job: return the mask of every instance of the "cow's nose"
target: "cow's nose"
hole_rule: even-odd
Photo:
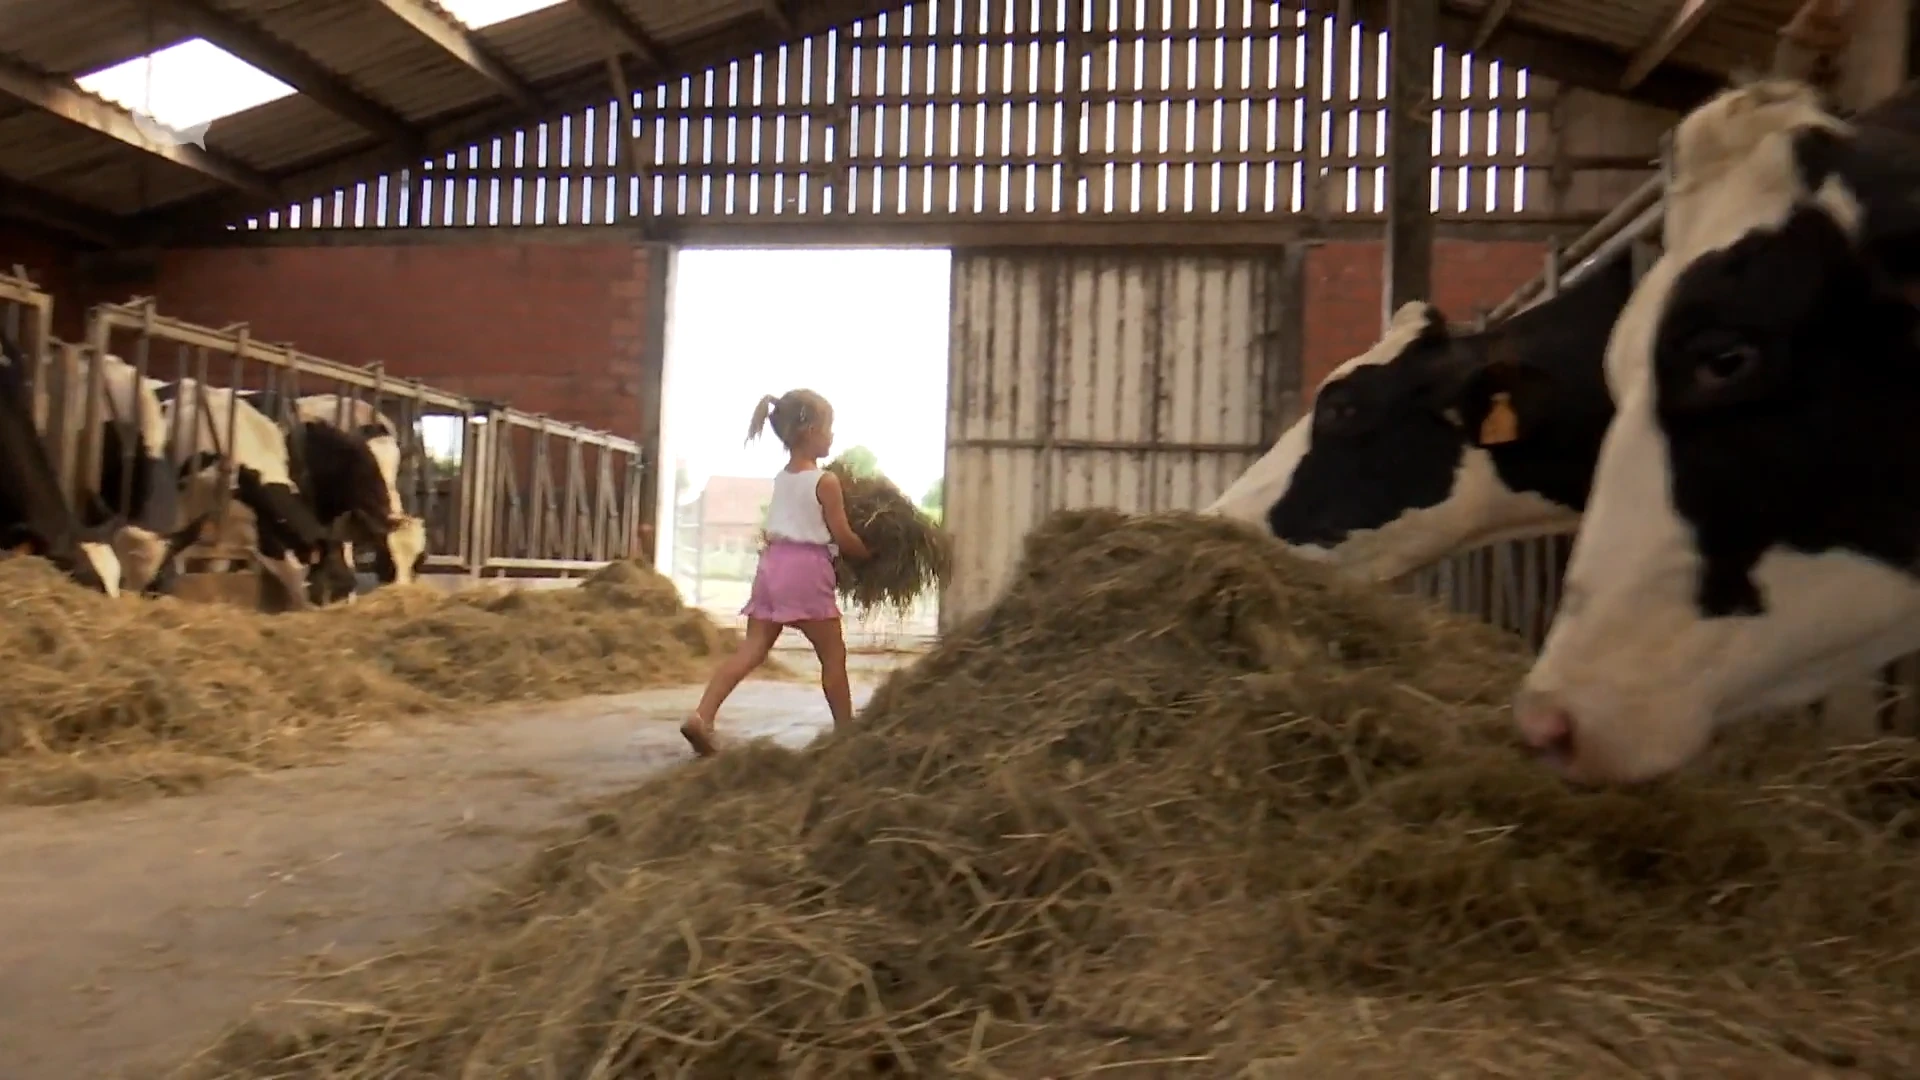
[[[1574,715],[1550,693],[1523,690],[1514,701],[1514,713],[1522,739],[1538,756],[1557,768],[1564,768],[1573,762],[1577,748],[1577,727]]]

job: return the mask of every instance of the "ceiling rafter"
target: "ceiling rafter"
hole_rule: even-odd
[[[1515,0],[1490,0],[1475,27],[1471,41],[1469,51],[1479,51],[1485,48],[1488,43],[1502,26],[1513,8]]]
[[[543,105],[540,95],[529,83],[517,74],[473,32],[439,10],[419,0],[370,0],[402,21],[444,53],[491,84],[504,95],[524,108],[537,109]]]
[[[1452,50],[1478,51],[1504,62],[1528,68],[1561,84],[1618,96],[1626,63],[1617,51],[1594,42],[1532,27],[1517,19],[1504,18],[1477,50],[1475,44],[1485,13],[1484,9],[1469,10],[1444,0],[1438,24],[1438,43]],[[1667,63],[1660,64],[1634,86],[1631,97],[1643,103],[1678,111],[1689,110],[1725,86],[1720,76]],[[1386,27],[1388,0],[1305,0],[1309,8],[1330,14],[1351,3],[1351,17],[1362,25]]]
[[[575,5],[621,40],[623,48],[649,67],[662,68],[670,64],[670,51],[634,19],[614,0],[571,0]]]
[[[1652,40],[1648,41],[1629,61],[1617,88],[1622,91],[1633,90],[1680,46],[1718,6],[1721,0],[1683,0]]]
[[[184,140],[169,138],[152,123],[137,119],[129,110],[82,90],[72,79],[51,76],[37,71],[9,57],[0,57],[0,93],[75,125],[80,126],[255,197],[277,198],[281,190],[270,178],[248,166]]]
[[[371,133],[402,146],[418,145],[421,134],[401,115],[353,87],[346,78],[300,50],[238,16],[217,9],[205,0],[155,0],[156,6],[175,21],[212,44],[281,81],[319,105]]]
[[[783,33],[791,34],[794,29],[793,15],[790,10],[788,0],[761,0],[761,7],[769,22]]]

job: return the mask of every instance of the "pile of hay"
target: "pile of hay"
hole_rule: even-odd
[[[998,1077],[1817,1076],[1845,1066],[1870,1076],[1912,1076],[1919,1067],[1920,757],[1906,744],[1843,749],[1728,747],[1717,768],[1635,793],[1570,791],[1517,751],[1500,712],[1523,661],[1503,638],[1287,559],[1269,540],[1215,518],[1067,513],[1036,532],[1005,599],[884,686],[855,726],[800,753],[750,746],[628,794],[407,958],[302,994],[340,1005],[245,1027],[202,1061],[208,1076],[264,1077]]]
[[[545,591],[474,590],[449,596],[425,586],[384,588],[349,605],[296,614],[264,615],[220,605],[125,597],[115,600],[77,587],[39,559],[0,560],[0,800],[34,802],[81,800],[137,788],[188,789],[223,771],[301,763],[367,724],[506,701],[561,698],[703,681],[715,657],[734,648],[735,636],[682,605],[672,584],[648,568],[629,562],[612,563],[576,589]]]
[[[857,474],[836,460],[826,468],[841,478],[850,527],[873,552],[867,560],[835,559],[838,589],[843,599],[860,612],[888,610],[905,616],[919,598],[935,592],[951,573],[952,553],[949,535],[886,477]]]

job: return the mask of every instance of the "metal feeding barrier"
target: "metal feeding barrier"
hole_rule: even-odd
[[[307,420],[327,420],[348,429],[377,424],[391,431],[401,451],[396,485],[404,510],[427,525],[426,573],[494,577],[563,577],[590,572],[610,561],[641,555],[643,452],[636,441],[435,388],[414,379],[392,377],[379,365],[355,367],[254,338],[246,323],[215,329],[162,315],[149,297],[96,306],[89,312],[84,343],[62,343],[51,336],[53,299],[22,274],[0,275],[0,326],[26,355],[34,418],[71,505],[80,510],[96,496],[103,508],[126,516],[132,508],[134,459],[153,437],[154,418],[123,393],[108,393],[106,356],[128,365],[137,383],[171,394],[188,378],[203,387],[256,394],[255,402],[277,402],[276,420],[297,448]],[[188,423],[203,424],[222,454],[219,510],[224,511],[239,393],[212,407],[204,394],[181,400],[164,435],[167,445],[177,445]],[[121,469],[107,470],[106,425],[117,425]],[[204,544],[187,551],[188,558],[233,558],[239,553]]]

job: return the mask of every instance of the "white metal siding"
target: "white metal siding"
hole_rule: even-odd
[[[1282,251],[1247,254],[1131,252],[956,252],[954,258],[945,513],[956,543],[956,575],[941,599],[943,626],[983,608],[996,597],[1019,554],[1022,538],[1053,510],[1097,506],[1143,511],[1199,508],[1212,500],[1256,458],[1274,431],[1276,402],[1288,389],[1279,375],[1281,349],[1275,327]]]

